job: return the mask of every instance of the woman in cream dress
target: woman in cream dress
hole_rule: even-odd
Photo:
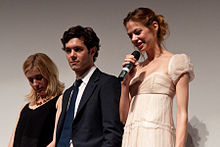
[[[184,54],[174,54],[164,49],[161,45],[167,32],[168,25],[163,16],[155,14],[151,9],[145,8],[139,8],[131,12],[130,12],[124,20],[124,26],[126,27],[129,38],[133,44],[141,53],[146,52],[147,58],[141,63],[137,63],[133,55],[127,55],[122,66],[131,62],[135,64],[134,68],[132,70],[121,83],[122,87],[120,106],[120,113],[121,121],[125,124],[122,145],[122,147],[174,147],[174,143],[176,147],[185,147],[185,142],[187,134],[187,118],[189,82],[194,78],[193,67],[188,56]],[[173,99],[176,94],[177,110],[176,136],[174,136],[174,126],[172,113]]]

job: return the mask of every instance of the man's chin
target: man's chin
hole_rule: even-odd
[[[79,68],[75,65],[71,65],[71,69],[75,71],[76,70]]]
[[[75,72],[80,71],[80,68],[73,66],[75,67],[71,67],[71,69]]]
[[[77,68],[73,67],[75,68],[70,68],[74,71],[77,71]]]

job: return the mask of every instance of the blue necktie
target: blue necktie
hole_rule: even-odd
[[[70,101],[69,108],[67,108],[66,114],[63,127],[60,138],[58,142],[57,147],[69,147],[69,143],[72,135],[72,124],[74,119],[74,115],[75,103],[79,89],[79,87],[82,82],[81,78],[80,80],[79,78],[74,84],[74,86],[71,100]]]

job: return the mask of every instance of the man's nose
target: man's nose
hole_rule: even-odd
[[[77,55],[75,51],[73,50],[71,50],[70,56],[72,57],[76,57]]]

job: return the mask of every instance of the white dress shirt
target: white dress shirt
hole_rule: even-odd
[[[82,80],[81,86],[80,84],[79,89],[77,96],[75,104],[74,114],[74,118],[75,118],[78,108],[80,102],[84,91],[86,86],[87,86],[88,83],[90,78],[96,69],[96,67],[94,66],[92,67],[91,67],[89,71],[85,73],[82,77],[80,77],[78,78]],[[73,144],[71,139],[70,142],[70,147],[73,147]]]
[[[75,118],[78,108],[79,104],[81,100],[81,98],[87,84],[88,84],[89,80],[96,68],[94,65],[93,67],[91,67],[89,71],[85,73],[82,77],[79,77],[79,79],[81,79],[83,81],[79,87],[79,89],[75,104],[74,114],[74,118]]]

